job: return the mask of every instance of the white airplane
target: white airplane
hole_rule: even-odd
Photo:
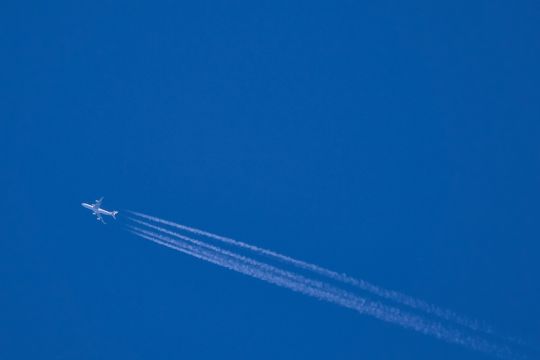
[[[104,209],[101,208],[101,204],[103,200],[103,197],[99,198],[101,199],[97,199],[95,203],[91,205],[86,203],[81,203],[82,206],[92,211],[94,216],[95,214],[96,216],[98,221],[100,221],[105,224],[105,222],[102,217],[102,215],[112,216],[115,220],[118,213],[118,211],[108,211]]]

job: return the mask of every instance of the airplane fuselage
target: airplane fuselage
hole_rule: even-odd
[[[108,211],[104,209],[100,208],[96,208],[92,205],[85,203],[81,203],[82,206],[94,212],[92,213],[95,214],[100,214],[109,216],[113,216],[114,211]]]
[[[92,211],[93,215],[95,215],[97,220],[103,222],[101,223],[105,223],[104,219],[103,221],[103,216],[110,216],[114,219],[116,219],[116,215],[118,214],[118,211],[109,211],[102,208],[101,207],[101,203],[103,199],[103,198],[98,199],[95,204],[81,203],[83,207]]]

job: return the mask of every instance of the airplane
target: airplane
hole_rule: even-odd
[[[101,204],[103,200],[103,197],[99,198],[95,203],[91,205],[86,203],[81,203],[82,206],[92,211],[94,216],[95,214],[97,218],[96,220],[100,221],[104,224],[106,224],[104,220],[103,219],[102,215],[112,216],[115,220],[118,213],[118,211],[108,211],[104,209],[101,208]]]

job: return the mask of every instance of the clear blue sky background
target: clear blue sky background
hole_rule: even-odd
[[[221,269],[130,235],[113,223],[103,227],[79,204],[104,195],[107,208],[136,209],[229,236],[357,276],[483,320],[534,345],[540,342],[539,228],[540,202],[540,8],[537,1],[372,2],[200,1],[29,2],[6,1],[0,5],[1,73],[0,100],[0,149],[2,190],[0,252],[0,359],[300,359],[480,359],[482,355]]]

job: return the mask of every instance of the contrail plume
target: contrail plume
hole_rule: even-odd
[[[193,239],[188,237],[160,227],[140,220],[133,219],[131,220],[139,224],[166,234],[171,235],[184,241],[206,249],[224,256],[239,260],[259,269],[271,273],[299,282],[303,283],[316,288],[327,291],[328,290],[339,293],[344,297],[353,297],[358,300],[359,299],[365,300],[342,289],[339,289],[323,282],[307,278],[301,275],[275,267],[270,265],[244,256],[203,242],[199,240]],[[130,225],[126,225],[131,229],[144,233],[148,235],[156,236],[156,234]],[[400,317],[402,310],[399,309],[387,307],[386,309]],[[371,306],[375,308],[380,306],[380,304],[376,302],[370,302]]]
[[[139,217],[165,225],[223,242],[230,245],[249,250],[257,254],[269,257],[304,270],[309,271],[326,277],[358,288],[380,297],[412,308],[457,324],[475,331],[479,331],[493,336],[497,336],[492,328],[475,320],[469,319],[452,311],[442,308],[424,301],[396,291],[383,288],[363,280],[355,278],[345,274],[340,273],[303,261],[295,259],[285,255],[249,244],[230,238],[222,236],[205,231],[134,211],[128,210],[128,212]]]
[[[157,233],[130,225],[128,231],[143,238],[195,257],[240,273],[322,300],[342,306],[387,322],[396,324],[442,340],[496,356],[503,359],[518,359],[509,348],[491,343],[481,338],[465,334],[458,330],[444,326],[439,323],[429,321],[421,316],[406,313],[399,309],[361,297],[327,283],[305,277],[301,275],[228,251],[182,235],[176,236],[179,240],[163,235],[165,229],[156,229],[154,225],[150,228],[161,232]],[[171,235],[176,234],[167,230]]]

